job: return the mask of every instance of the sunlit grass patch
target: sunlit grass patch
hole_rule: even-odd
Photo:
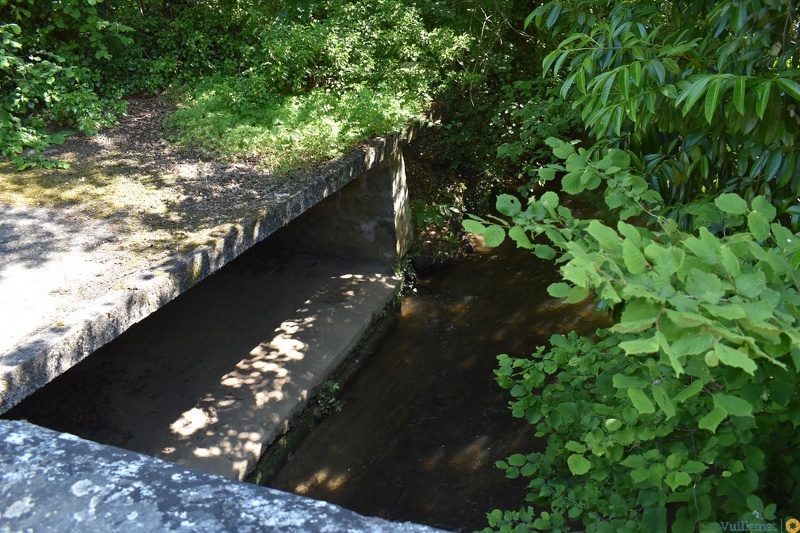
[[[231,159],[253,161],[267,170],[280,172],[314,164],[341,154],[355,143],[375,135],[393,132],[423,112],[427,103],[424,97],[407,93],[388,86],[373,88],[356,87],[338,92],[320,88],[298,95],[283,95],[261,92],[248,85],[258,83],[258,79],[240,80],[217,78],[200,83],[184,100],[184,107],[176,112],[169,121],[181,141],[188,142],[200,149]]]

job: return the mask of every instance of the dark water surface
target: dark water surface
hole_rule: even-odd
[[[505,246],[495,250],[482,249],[467,260],[423,280],[416,293],[404,301],[399,326],[388,335],[347,390],[342,393],[343,408],[323,420],[270,483],[272,487],[335,503],[360,513],[395,520],[423,523],[449,530],[469,531],[486,527],[485,514],[496,508],[517,509],[524,504],[526,480],[506,480],[494,463],[516,452],[527,453],[541,449],[544,444],[533,437],[533,427],[512,417],[507,407],[510,396],[493,381],[497,354],[528,355],[555,333],[575,329],[589,333],[604,324],[604,315],[597,315],[591,305],[569,306],[548,296],[545,288],[557,279],[552,263],[537,260],[531,253]]]

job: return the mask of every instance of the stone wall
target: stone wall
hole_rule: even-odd
[[[411,217],[402,152],[399,148],[387,158],[295,219],[291,224],[278,231],[271,239],[280,248],[324,253],[382,261],[392,263],[403,257],[410,247],[413,236]]]

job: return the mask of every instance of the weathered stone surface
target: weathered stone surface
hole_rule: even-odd
[[[0,420],[0,532],[23,531],[52,532],[82,531],[101,532],[234,532],[241,533],[270,531],[301,532],[393,532],[423,533],[437,531],[426,526],[408,523],[392,523],[376,518],[364,517],[331,504],[304,498],[271,489],[229,480],[130,452],[80,439],[68,434],[59,434],[24,422]]]

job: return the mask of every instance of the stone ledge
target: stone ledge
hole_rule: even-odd
[[[66,433],[58,433],[23,422],[0,420],[0,532],[23,531],[51,532],[76,531],[109,532],[127,531],[214,532],[234,532],[241,533],[270,531],[293,532],[366,532],[431,533],[439,530],[413,523],[395,523],[376,518],[365,517],[331,504],[227,479],[124,450],[87,441]]]

